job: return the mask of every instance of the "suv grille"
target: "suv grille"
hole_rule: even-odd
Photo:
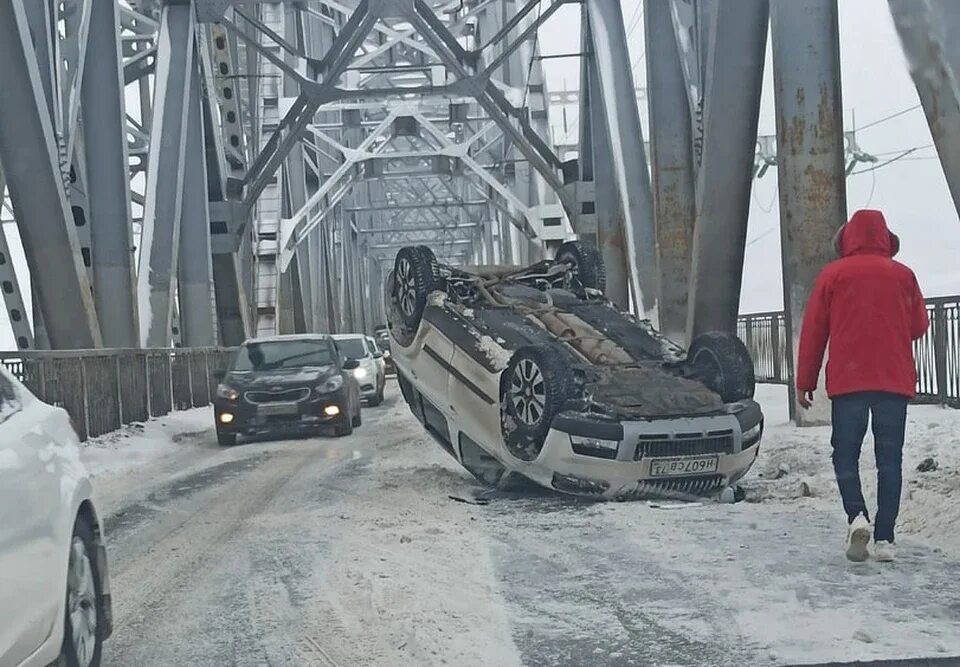
[[[618,494],[618,499],[637,499],[654,497],[683,499],[692,496],[709,496],[724,486],[724,477],[718,474],[705,476],[691,477],[680,477],[667,479],[647,480],[638,481],[635,487]]]
[[[663,457],[690,456],[719,453],[734,453],[734,439],[732,430],[710,432],[706,434],[677,434],[672,438],[667,434],[640,435],[634,459],[638,461],[646,457],[652,458]]]
[[[272,403],[277,402],[297,402],[306,399],[309,395],[311,391],[307,388],[298,388],[278,391],[249,391],[245,393],[245,397],[248,402],[256,404]]]

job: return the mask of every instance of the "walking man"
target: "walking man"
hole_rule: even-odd
[[[858,465],[862,444],[871,416],[878,476],[878,508],[873,529],[873,557],[886,563],[894,559],[894,528],[899,509],[902,480],[902,455],[908,401],[915,396],[916,376],[912,342],[923,335],[929,324],[925,303],[913,271],[892,259],[899,251],[899,238],[890,231],[880,210],[858,210],[835,237],[835,247],[840,258],[826,266],[818,277],[806,309],[800,339],[796,379],[799,404],[805,409],[811,406],[825,349],[830,344],[825,386],[832,401],[832,461],[849,526],[846,547],[847,558],[853,561],[867,560],[871,529],[870,518],[862,492]]]

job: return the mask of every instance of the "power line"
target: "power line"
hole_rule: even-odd
[[[642,3],[638,2],[637,6],[629,22],[630,25],[627,31],[626,35],[628,39],[636,28],[643,16],[643,7]]]
[[[921,107],[921,104],[917,104],[877,120],[855,129],[858,131],[864,130],[875,126],[915,110]]]
[[[871,167],[852,172],[850,175],[856,175],[871,172],[886,166],[901,159],[924,147],[913,147],[915,148],[907,149],[895,157],[875,165]]]

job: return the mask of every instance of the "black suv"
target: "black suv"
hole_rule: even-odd
[[[307,430],[329,425],[334,426],[336,435],[349,435],[361,422],[361,406],[359,386],[352,372],[358,365],[358,361],[345,359],[340,353],[333,339],[325,335],[291,335],[247,340],[238,350],[229,369],[222,371],[214,402],[215,421],[219,445],[226,446],[235,444],[238,435],[288,432],[292,430]]]

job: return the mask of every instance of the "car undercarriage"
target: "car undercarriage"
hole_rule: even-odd
[[[731,334],[716,331],[696,338],[688,351],[665,338],[649,322],[622,311],[604,297],[604,267],[595,248],[576,241],[563,244],[556,257],[525,267],[452,267],[439,264],[426,247],[402,248],[387,286],[392,345],[407,403],[429,404],[445,417],[438,439],[465,466],[462,443],[454,441],[465,433],[505,468],[570,494],[624,496],[628,483],[614,489],[608,478],[635,475],[689,480],[675,486],[714,492],[743,474],[752,462],[720,476],[724,455],[734,456],[758,444],[762,415],[752,399],[754,384],[752,360],[741,342]],[[571,469],[609,459],[629,460],[642,466],[621,465],[616,472],[600,470],[601,479],[569,481]],[[553,448],[572,448],[569,469],[544,470],[551,439],[564,442]],[[659,456],[651,456],[634,440],[649,437],[660,443]],[[690,460],[663,468],[655,459],[683,459],[689,454]],[[637,425],[658,424],[647,435],[637,432]],[[739,423],[739,413],[749,414],[757,423]],[[742,436],[755,431],[756,441],[748,443]],[[598,437],[613,428],[617,436]],[[700,475],[713,479],[705,488]],[[628,430],[632,441],[623,441]]]

